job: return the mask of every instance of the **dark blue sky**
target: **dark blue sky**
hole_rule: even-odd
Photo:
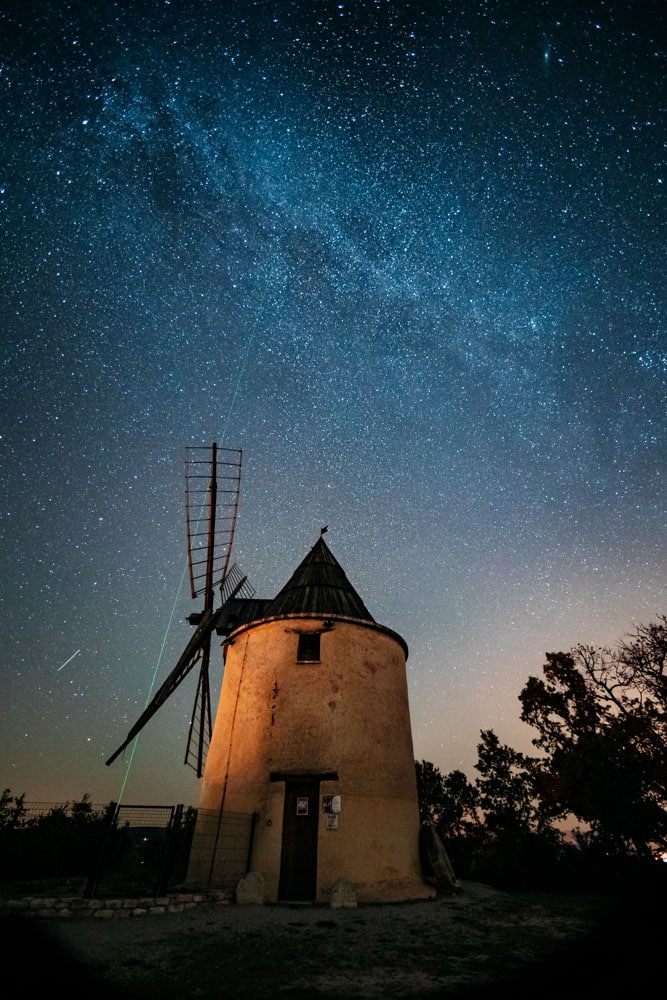
[[[583,642],[608,645],[665,610],[665,462],[667,338],[665,331],[665,19],[651,3],[244,2],[146,2],[93,4],[27,1],[0,12],[2,388],[2,605],[0,782],[33,802],[78,798],[197,802],[197,780],[182,763],[195,686],[195,676],[144,730],[131,765],[104,766],[189,638],[185,616],[198,609],[181,583],[185,559],[183,453],[185,445],[212,442],[244,450],[244,468],[234,556],[260,596],[274,596],[328,523],[328,543],[375,618],[406,638],[415,756],[473,774],[479,730],[488,727],[517,748],[530,749],[530,731],[519,722],[518,693],[549,652]]]

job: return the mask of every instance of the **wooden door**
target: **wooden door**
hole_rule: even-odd
[[[279,899],[285,901],[313,902],[316,897],[317,873],[317,844],[319,801],[319,780],[286,781],[282,840],[281,865],[279,887]]]

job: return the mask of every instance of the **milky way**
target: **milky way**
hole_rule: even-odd
[[[328,523],[327,541],[374,617],[406,638],[415,756],[473,776],[479,730],[493,728],[504,742],[529,750],[531,732],[519,722],[518,692],[551,651],[584,642],[608,645],[665,610],[665,462],[667,339],[665,332],[665,20],[650,3],[560,3],[263,2],[228,5],[199,2],[68,3],[27,1],[0,13],[2,291],[2,606],[0,782],[33,802],[80,798],[197,803],[198,781],[182,761],[196,683],[186,683],[142,733],[132,764],[104,765],[142,710],[152,685],[164,678],[191,634],[183,619],[196,609],[182,583],[185,554],[183,456],[185,445],[211,443],[244,450],[241,501],[233,556],[260,596],[273,597]]]

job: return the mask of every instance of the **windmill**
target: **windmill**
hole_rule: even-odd
[[[189,615],[187,621],[196,628],[177,663],[128,734],[125,740],[106,762],[109,766],[132,741],[192,670],[199,664],[198,683],[189,730],[184,763],[193,768],[200,778],[212,732],[209,675],[211,637],[234,597],[254,597],[254,591],[236,565],[230,563],[239,500],[242,454],[240,449],[220,448],[214,443],[210,446],[193,446],[186,448],[185,465],[185,497],[188,561],[191,594],[193,599],[203,596],[203,611]],[[216,610],[214,606],[214,592],[218,587],[223,604]]]

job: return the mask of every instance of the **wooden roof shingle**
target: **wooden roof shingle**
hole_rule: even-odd
[[[375,621],[347,577],[321,536],[274,599],[234,598],[227,602],[217,611],[216,632],[220,635],[227,635],[240,626],[261,620],[295,614],[313,614],[319,616],[340,616],[371,622]]]
[[[274,599],[269,603],[264,612],[266,617],[294,614],[337,615],[374,622],[373,618],[321,536]]]

